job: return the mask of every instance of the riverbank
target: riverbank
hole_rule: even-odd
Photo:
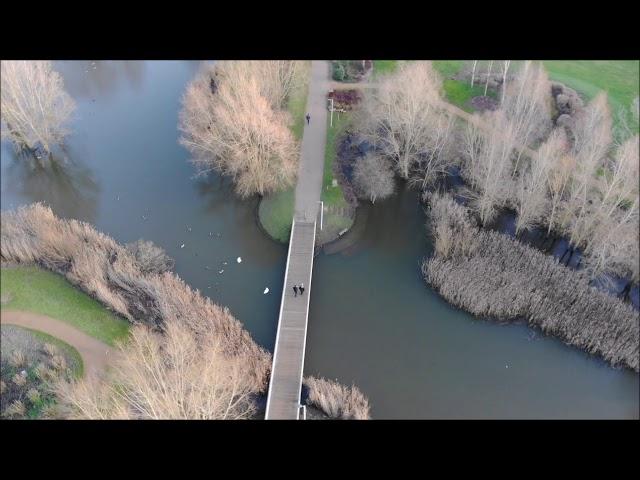
[[[559,264],[553,258],[499,232],[482,230],[474,223],[467,208],[458,204],[450,197],[442,197],[435,195],[430,200],[431,229],[435,242],[434,256],[423,262],[422,269],[426,281],[451,303],[475,315],[505,321],[523,318],[530,324],[541,328],[544,333],[554,336],[591,354],[600,356],[613,366],[623,366],[639,372],[638,314],[633,307],[590,286],[587,276]]]
[[[2,303],[0,310],[4,311],[24,311],[49,317],[68,324],[75,329],[108,345],[113,346],[116,341],[125,339],[128,335],[129,323],[105,308],[98,302],[73,286],[62,276],[35,266],[13,265],[3,265],[0,271],[0,294],[8,300]]]

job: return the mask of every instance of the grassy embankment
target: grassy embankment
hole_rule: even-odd
[[[8,302],[2,305],[1,309],[27,311],[49,316],[62,321],[93,337],[110,345],[127,336],[130,323],[103,307],[100,303],[73,286],[60,275],[34,267],[1,268],[0,290],[1,296],[9,298]]]
[[[324,206],[323,223],[323,232],[319,234],[322,242],[329,241],[337,237],[340,232],[351,227],[353,224],[354,219],[345,214],[348,204],[344,196],[342,189],[339,184],[334,185],[333,165],[337,157],[338,140],[341,135],[350,124],[352,119],[352,113],[341,113],[335,112],[333,118],[333,126],[330,126],[330,117],[327,118],[327,133],[325,149],[325,157],[321,198]]]
[[[551,80],[558,81],[574,89],[588,101],[595,97],[601,90],[607,92],[614,116],[614,125],[619,128],[620,122],[618,115],[623,115],[631,130],[637,132],[639,127],[637,119],[631,113],[631,106],[633,101],[638,95],[640,61],[556,61],[542,61]],[[483,95],[484,87],[477,85],[472,88],[467,82],[450,79],[462,69],[464,61],[458,60],[450,61],[433,61],[434,67],[442,74],[446,100],[470,112],[474,111],[469,102],[474,96]],[[511,72],[517,71],[523,61],[512,61],[510,68]],[[478,70],[486,69],[486,62],[478,62]],[[488,95],[497,96],[497,92],[489,90]],[[495,69],[499,67],[494,63]]]
[[[353,220],[340,214],[341,209],[346,207],[347,203],[340,187],[333,187],[333,163],[336,157],[337,139],[350,120],[350,114],[335,113],[333,127],[328,126],[331,119],[327,119],[327,133],[322,192],[321,199],[324,203],[325,211],[323,222],[323,228],[327,233],[335,231],[336,233],[351,226]],[[282,192],[265,197],[261,201],[259,207],[259,218],[263,227],[271,237],[286,244],[289,239],[295,196],[295,186]],[[288,105],[288,110],[294,119],[292,130],[297,140],[302,141],[304,126],[304,117],[308,92],[308,84],[304,84],[291,95]]]

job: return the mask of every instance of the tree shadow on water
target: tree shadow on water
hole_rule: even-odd
[[[56,153],[38,160],[32,154],[24,152],[16,153],[14,160],[3,173],[8,176],[7,189],[10,193],[24,197],[31,202],[42,202],[50,207],[59,216],[95,223],[100,187],[89,168],[69,158],[65,149],[61,148]]]

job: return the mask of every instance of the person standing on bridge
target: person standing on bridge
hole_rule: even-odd
[[[303,283],[301,283],[298,288],[299,288],[300,294],[301,296],[304,292],[304,287]]]
[[[293,288],[294,292],[294,297],[297,297],[298,291],[298,286],[294,284]]]
[[[306,115],[307,124],[309,125],[310,123],[310,115],[308,112]]]

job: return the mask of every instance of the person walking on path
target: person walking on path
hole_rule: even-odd
[[[300,294],[301,296],[304,292],[304,287],[303,283],[301,283],[298,288],[299,288]]]
[[[310,122],[310,115],[308,112],[306,116],[307,123],[309,126]]]
[[[297,297],[298,291],[298,286],[294,284],[293,288],[294,292],[294,297]]]

